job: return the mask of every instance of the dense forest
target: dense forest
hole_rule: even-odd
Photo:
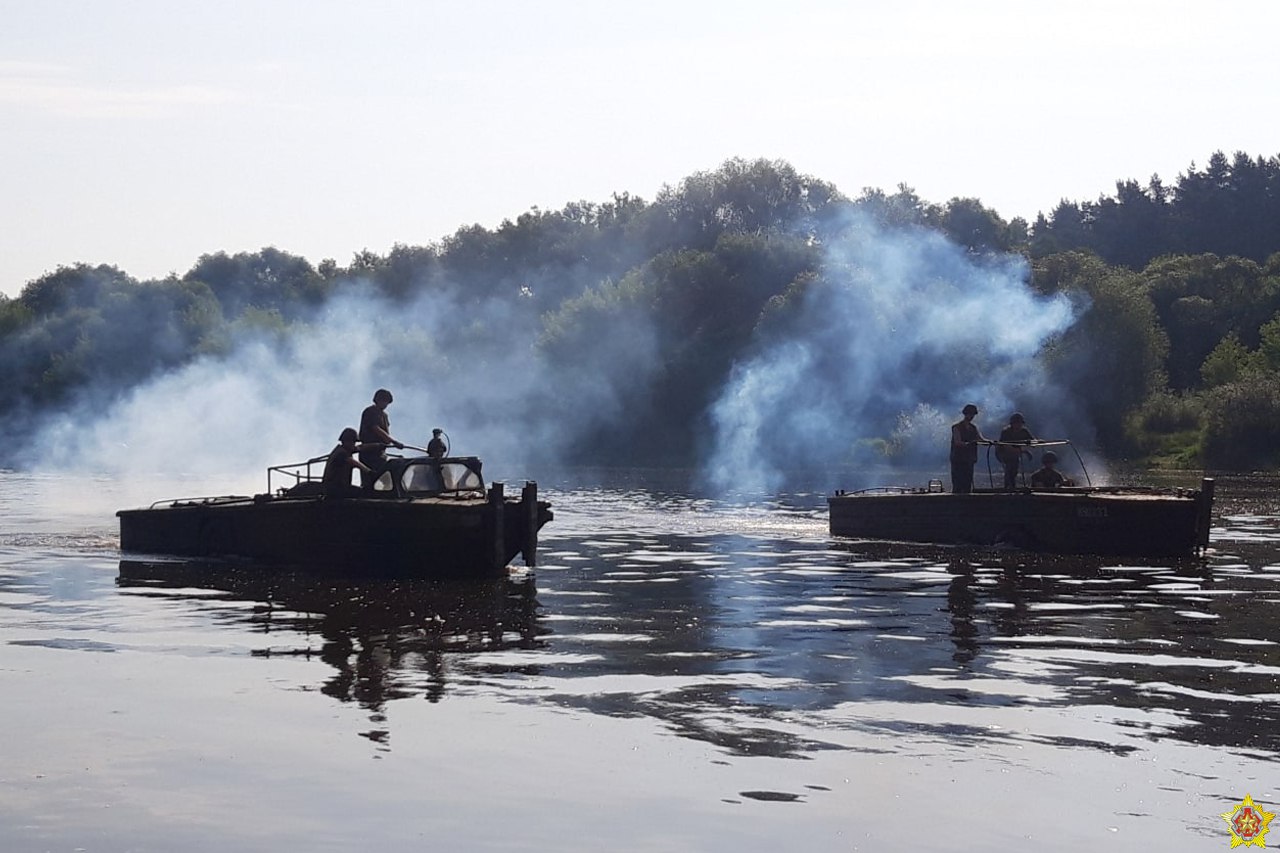
[[[929,203],[904,184],[891,193],[867,188],[854,198],[784,162],[732,160],[661,190],[651,202],[628,194],[524,213],[491,229],[472,225],[436,242],[314,264],[280,249],[203,255],[184,275],[143,282],[112,266],[67,265],[26,284],[17,298],[0,297],[0,411],[8,437],[0,463],[31,465],[51,419],[105,412],[159,379],[199,365],[231,364],[250,343],[296,353],[301,341],[332,341],[330,349],[359,360],[361,348],[331,331],[335,313],[368,310],[379,333],[367,374],[430,389],[453,422],[471,422],[501,411],[563,462],[697,466],[716,456],[715,437],[727,430],[831,437],[813,445],[845,462],[870,452],[890,458],[908,442],[912,418],[948,419],[984,386],[981,375],[1032,376],[983,408],[1056,405],[1072,414],[1059,420],[1109,457],[1171,465],[1253,470],[1280,464],[1280,159],[1215,153],[1202,170],[1193,165],[1173,183],[1122,181],[1094,202],[1062,201],[1033,223],[1005,219],[973,197]],[[753,419],[727,406],[753,389],[766,355],[774,384],[813,393],[775,394],[779,408]],[[861,416],[806,427],[795,410],[830,403],[859,409]],[[1004,323],[1040,329],[1030,342],[1006,347]],[[889,361],[881,354],[907,336],[916,342]],[[816,453],[788,456],[787,464],[822,464]],[[944,328],[949,315],[970,333],[956,336]],[[989,280],[1014,281],[987,296]],[[836,292],[852,310],[836,317]]]

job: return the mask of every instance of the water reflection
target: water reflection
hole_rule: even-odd
[[[127,592],[209,607],[209,589],[255,605],[230,611],[261,640],[253,655],[292,655],[324,663],[328,672],[299,687],[368,709],[372,728],[359,734],[388,749],[387,703],[416,696],[436,703],[455,692],[547,704],[590,715],[641,716],[658,720],[674,734],[714,744],[732,754],[799,758],[822,750],[850,748],[848,733],[888,732],[960,745],[1031,742],[1124,753],[1163,737],[1257,752],[1270,760],[1280,752],[1280,647],[1273,638],[1280,577],[1276,565],[1250,566],[1234,554],[1155,565],[1109,565],[1099,560],[832,542],[816,530],[787,538],[724,531],[741,525],[692,524],[684,518],[685,534],[658,533],[652,528],[560,533],[550,539],[537,578],[478,584],[354,583],[289,573],[234,570],[189,564],[121,562],[119,584]]]
[[[545,529],[537,577],[475,587],[348,580],[176,563],[121,563],[112,515],[59,516],[61,499],[32,503],[38,484],[12,484],[0,536],[0,675],[9,740],[0,787],[0,834],[8,849],[282,850],[304,837],[327,838],[332,849],[506,849],[599,849],[623,838],[653,849],[737,850],[784,846],[808,850],[891,849],[902,846],[901,804],[916,803],[942,831],[911,837],[924,849],[1033,846],[1047,851],[1142,845],[1178,851],[1225,841],[1219,816],[1248,792],[1274,809],[1280,680],[1280,481],[1257,481],[1236,492],[1224,477],[1213,551],[1205,562],[1136,565],[844,542],[828,537],[821,495],[786,495],[744,507],[646,480],[612,487],[604,474],[597,488],[570,484],[552,495],[558,519]]]
[[[201,609],[218,602],[207,591],[219,591],[228,600],[255,602],[255,607],[231,610],[253,634],[263,637],[250,651],[254,657],[294,656],[322,662],[333,670],[318,686],[319,693],[344,702],[353,702],[368,710],[374,727],[361,735],[385,747],[389,740],[385,714],[387,702],[419,695],[435,703],[443,696],[448,678],[445,655],[496,650],[541,648],[533,577],[463,583],[389,579],[363,581],[277,569],[194,562],[121,560],[116,585],[132,595],[184,602]]]
[[[612,607],[617,596],[599,598],[591,615],[645,641],[610,648],[608,657],[576,667],[575,682],[559,687],[557,700],[602,713],[644,713],[662,718],[681,734],[713,741],[745,754],[799,755],[834,743],[819,736],[839,727],[926,732],[951,740],[1032,739],[1068,746],[1088,744],[1113,752],[1132,748],[1111,741],[989,725],[981,709],[1101,706],[1119,718],[1133,708],[1147,715],[1152,734],[1202,743],[1271,748],[1278,746],[1275,711],[1264,703],[1274,690],[1277,659],[1266,621],[1280,597],[1276,576],[1262,582],[1262,595],[1247,595],[1229,569],[1192,561],[1164,566],[1105,566],[1096,562],[865,546],[851,551],[777,541],[727,539],[710,546],[726,556],[719,566],[706,566],[707,545],[671,539],[663,544],[671,558],[661,568],[565,577],[577,593],[607,583],[629,583],[627,605],[658,594],[664,606]],[[925,707],[931,717],[947,706],[961,706],[979,725],[912,720]],[[661,552],[654,541],[613,542],[631,562]],[[569,599],[556,629],[569,632],[578,609]],[[552,640],[557,648],[574,647],[572,632]],[[1225,624],[1239,637],[1222,637]]]

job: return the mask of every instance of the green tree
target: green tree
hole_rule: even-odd
[[[1201,380],[1200,368],[1207,356],[1228,332],[1234,332],[1246,347],[1257,345],[1260,327],[1280,309],[1280,278],[1266,275],[1264,268],[1251,260],[1207,254],[1191,256],[1168,256],[1152,262],[1141,274],[1171,344],[1168,370],[1171,387],[1184,390],[1198,387]]]
[[[1036,258],[1068,250],[1086,249],[1097,252],[1107,262],[1139,269],[1158,256],[1174,253],[1237,256],[1259,262],[1280,249],[1280,233],[1274,225],[1280,218],[1280,157],[1252,157],[1239,151],[1230,159],[1220,150],[1211,155],[1204,169],[1197,169],[1194,161],[1170,188],[1154,174],[1144,189],[1134,180],[1117,181],[1115,195],[1080,204],[1063,199],[1048,217],[1038,216],[1032,233],[1031,252]]]
[[[919,197],[915,190],[905,183],[899,183],[895,194],[889,195],[879,188],[864,188],[861,195],[853,202],[853,207],[872,216],[881,225],[893,228],[915,227],[924,226],[936,215],[934,206],[929,204]]]
[[[1257,352],[1257,364],[1261,369],[1280,372],[1280,311],[1271,320],[1259,328],[1259,344]]]
[[[26,285],[19,296],[19,302],[36,317],[45,317],[77,308],[91,308],[97,306],[107,294],[136,285],[135,280],[115,267],[106,265],[92,266],[83,263],[70,266],[60,266],[54,272],[46,274]]]
[[[1008,252],[1014,248],[1014,235],[1009,226],[995,211],[984,206],[975,198],[952,198],[942,209],[936,210],[930,218],[931,223],[955,242],[973,251],[982,252]]]
[[[286,316],[296,316],[321,304],[330,292],[330,283],[318,273],[306,259],[269,246],[256,252],[231,255],[221,252],[202,255],[183,280],[204,283],[216,297],[227,317],[235,317],[247,309],[274,310]]]
[[[1134,180],[1117,181],[1115,197],[1102,196],[1096,203],[1086,207],[1089,225],[1098,254],[1111,263],[1137,269],[1144,267],[1151,258],[1167,253],[1171,247],[1171,211],[1158,176],[1153,176],[1148,189],[1143,188]]]
[[[1043,293],[1063,292],[1076,297],[1086,306],[1079,320],[1057,340],[1047,346],[1046,359],[1053,377],[1065,393],[1082,402],[1104,448],[1114,452],[1126,450],[1125,418],[1150,395],[1165,388],[1164,362],[1169,345],[1146,289],[1136,274],[1109,266],[1095,257],[1077,252],[1040,259],[1033,264],[1033,285]]]
[[[663,187],[647,214],[648,246],[656,250],[686,248],[710,250],[723,232],[760,233],[779,229],[798,233],[813,232],[830,209],[844,200],[832,184],[801,174],[785,161],[735,159],[727,160],[718,170],[694,173],[675,187]]]
[[[1033,257],[1041,258],[1060,253],[1083,250],[1092,250],[1094,246],[1086,221],[1084,212],[1079,204],[1062,198],[1047,219],[1041,213],[1037,218],[1032,234],[1030,246]]]
[[[32,311],[21,301],[11,299],[3,294],[0,294],[0,341],[25,327],[32,320]]]
[[[1126,443],[1137,453],[1152,461],[1179,467],[1202,465],[1202,449],[1205,408],[1202,394],[1180,394],[1157,390],[1125,418]]]
[[[767,304],[797,277],[821,262],[821,252],[804,238],[771,234],[751,235],[726,232],[709,252],[689,249],[664,252],[615,282],[604,282],[545,316],[537,350],[571,396],[604,381],[610,390],[587,410],[591,413],[578,445],[599,458],[637,457],[645,461],[690,462],[703,430],[702,419],[737,358],[749,343]]]
[[[1252,374],[1248,379],[1218,386],[1208,393],[1206,404],[1206,422],[1203,442],[1205,461],[1209,466],[1234,470],[1256,470],[1276,465],[1280,460],[1280,373]]]
[[[1211,388],[1238,382],[1254,370],[1253,354],[1240,342],[1239,337],[1233,332],[1229,332],[1207,356],[1200,370],[1204,386]]]

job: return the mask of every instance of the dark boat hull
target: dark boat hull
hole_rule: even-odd
[[[946,544],[989,546],[1007,545],[1047,553],[1145,557],[1190,556],[1207,543],[1212,493],[1211,484],[1200,491],[1158,492],[1138,490],[1085,489],[1053,491],[981,492],[965,495],[933,492],[871,493],[838,494],[829,498],[830,532],[835,536]]]
[[[179,501],[149,508],[119,511],[121,548],[125,552],[210,557],[241,557],[283,566],[339,568],[362,574],[392,574],[425,577],[499,576],[521,552],[527,564],[535,565],[537,530],[552,517],[548,503],[536,500],[536,487],[531,495],[507,499],[500,494],[470,498],[342,498],[265,496]]]

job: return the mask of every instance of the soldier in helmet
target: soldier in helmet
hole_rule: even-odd
[[[1019,411],[1010,415],[1009,424],[1000,433],[999,443],[995,454],[1004,467],[1004,490],[1011,490],[1015,488],[1023,456],[1030,460],[1032,454],[1024,447],[1018,445],[1028,445],[1036,439],[1027,429],[1024,416]]]
[[[428,444],[426,449],[429,456],[433,458],[442,458],[446,455],[448,447],[446,442],[443,437],[443,430],[435,427],[432,431],[432,437]]]
[[[1057,457],[1056,453],[1052,451],[1047,451],[1041,456],[1042,467],[1031,475],[1030,483],[1033,489],[1053,489],[1065,486],[1074,486],[1075,482],[1056,469]]]
[[[389,418],[385,410],[393,401],[393,396],[388,389],[378,389],[374,394],[373,403],[362,412],[358,437],[364,449],[357,456],[364,467],[361,471],[362,487],[370,489],[386,465],[385,449],[388,445],[403,449],[403,444],[392,436],[389,431]]]
[[[978,458],[977,443],[986,441],[977,426],[973,421],[979,410],[976,405],[969,403],[962,410],[963,419],[952,425],[950,452],[952,491],[958,494],[968,494],[972,492],[973,484],[973,470]]]
[[[351,483],[352,469],[359,470],[363,473],[370,471],[368,467],[358,460],[357,455],[363,448],[357,443],[358,433],[354,428],[348,427],[341,431],[338,443],[328,456],[322,476],[322,481],[324,494],[329,497],[355,497],[363,494],[362,490]]]

